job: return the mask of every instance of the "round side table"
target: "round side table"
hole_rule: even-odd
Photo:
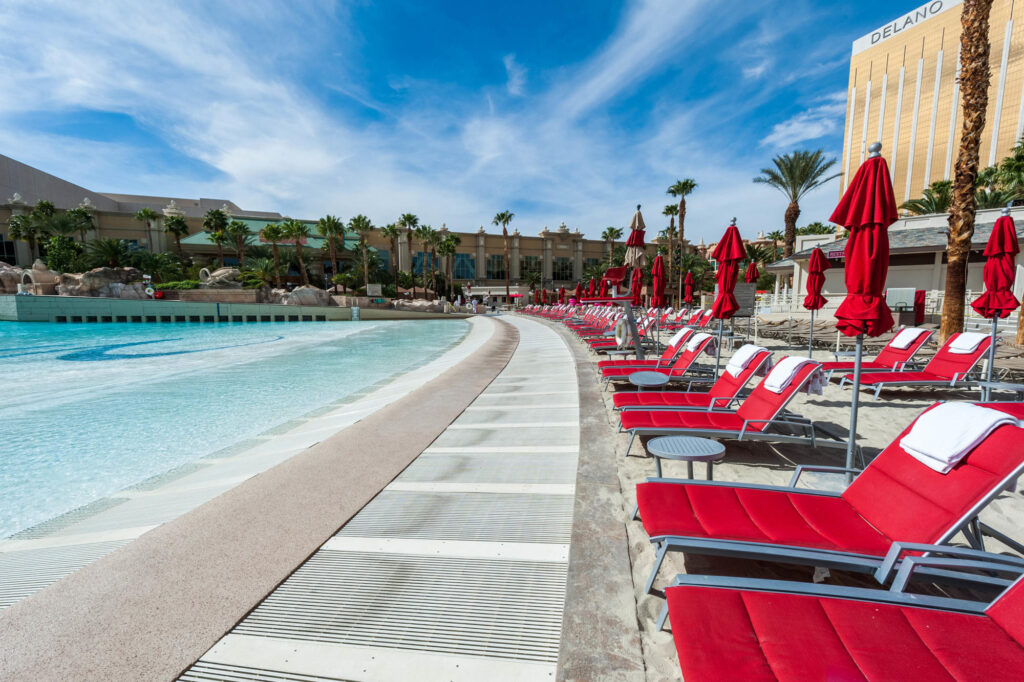
[[[647,450],[655,459],[657,476],[662,477],[661,459],[667,459],[687,462],[688,478],[693,478],[693,462],[707,462],[706,476],[707,480],[713,480],[712,464],[725,456],[725,446],[717,441],[705,438],[686,436],[663,436],[651,439],[646,446]]]
[[[641,391],[645,389],[660,388],[664,387],[670,380],[670,376],[661,372],[647,371],[640,371],[629,374],[629,381]]]

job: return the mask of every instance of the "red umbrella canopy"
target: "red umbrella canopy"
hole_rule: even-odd
[[[636,268],[643,268],[647,262],[644,239],[645,233],[645,224],[640,209],[640,205],[637,205],[637,209],[630,224],[630,234],[626,243],[626,250],[624,260],[625,265]]]
[[[691,273],[687,271],[684,281],[684,297],[683,301],[686,303],[693,303],[693,289],[694,281]]]
[[[565,288],[561,287],[559,291],[558,302],[562,305],[565,301]]]
[[[889,253],[888,227],[898,218],[897,207],[886,162],[876,151],[861,165],[829,220],[850,230],[845,250],[845,279],[847,295],[836,312],[837,327],[845,336],[864,334],[873,337],[882,334],[895,324],[883,295],[887,273]]]
[[[820,248],[815,248],[812,252],[809,264],[809,272],[806,287],[807,294],[802,305],[809,310],[820,310],[828,301],[821,294],[825,278],[824,271],[832,267]]]
[[[640,306],[642,302],[641,297],[641,290],[643,286],[643,274],[641,268],[634,268],[631,278],[631,284],[632,306]]]
[[[655,259],[652,266],[652,288],[653,292],[651,302],[652,307],[663,308],[666,304],[664,292],[665,286],[665,270],[663,257],[660,253]]]
[[[721,240],[717,244],[712,256],[718,263],[719,267],[716,277],[718,292],[712,307],[712,315],[717,319],[730,319],[739,309],[739,305],[733,293],[738,277],[739,263],[747,256],[735,220],[727,229]]]
[[[547,293],[545,288],[541,292],[541,300],[542,304],[547,304]]]
[[[574,298],[578,301],[582,300],[583,295],[583,291],[582,282],[577,282],[574,292]]]
[[[593,298],[597,290],[595,279],[593,277],[589,279],[589,284],[587,290],[587,295],[589,298]]]
[[[749,265],[746,271],[744,281],[747,283],[756,283],[760,275],[757,266],[756,262],[752,261]]]
[[[600,298],[604,298],[608,297],[608,293],[609,285],[607,279],[602,278],[601,283],[600,290],[598,296]]]
[[[987,257],[983,272],[985,292],[971,304],[975,311],[984,317],[991,319],[996,317],[1003,318],[1007,317],[1020,305],[1012,292],[1015,276],[1015,257],[1019,250],[1014,222],[1010,216],[1004,215],[997,220],[983,254]]]

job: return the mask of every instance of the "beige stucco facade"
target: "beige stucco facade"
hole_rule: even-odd
[[[922,190],[936,180],[952,179],[962,123],[958,85],[961,0],[931,0],[853,42],[848,91],[840,192],[844,191],[867,153],[867,146],[880,140],[891,171],[897,202],[922,196]],[[990,28],[991,53],[990,60],[991,79],[985,129],[981,143],[981,166],[996,165],[1024,134],[1024,3],[1017,0],[995,0],[991,11]]]

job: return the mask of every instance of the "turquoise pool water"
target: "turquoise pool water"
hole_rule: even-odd
[[[189,324],[65,324],[0,322],[0,376],[4,377],[0,403],[0,538],[111,494],[140,481],[232,445],[434,359],[469,330],[462,320],[426,320],[422,321],[277,323],[201,325]]]

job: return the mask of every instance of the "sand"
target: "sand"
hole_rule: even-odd
[[[621,512],[627,531],[634,589],[647,678],[650,682],[679,679],[680,675],[672,635],[669,631],[655,632],[654,623],[665,601],[661,595],[640,595],[654,561],[653,547],[640,522],[628,519],[635,505],[635,485],[655,473],[653,460],[645,456],[638,439],[628,457],[624,453],[629,436],[617,433],[614,438],[623,505]],[[844,465],[845,451],[841,449],[814,449],[806,446],[726,441],[727,457],[714,467],[715,480],[780,485],[787,485],[797,464]],[[877,402],[867,390],[861,393],[858,429],[859,440],[869,458],[887,445],[927,406],[938,400],[978,400],[978,391],[898,389],[884,393]],[[739,560],[671,554],[666,558],[654,588],[663,588],[676,574],[684,572],[783,578],[810,581],[811,569]],[[834,380],[821,396],[800,394],[791,403],[789,409],[845,436],[849,426],[850,388],[841,389]],[[1013,537],[1024,537],[1024,496],[1016,492],[1005,492],[981,514],[983,521]],[[834,489],[842,484],[842,478],[818,475],[804,477],[800,481],[818,487]],[[806,348],[792,349],[780,341],[760,338],[758,343],[778,352],[776,357],[794,352],[806,355]],[[834,573],[827,582],[872,585],[874,581],[868,577]],[[668,461],[663,464],[664,476],[686,478],[686,463]],[[618,418],[611,405],[613,390],[603,393],[608,422],[617,430]],[[815,351],[815,360],[832,360],[826,351]],[[987,539],[986,547],[993,551],[1005,550],[997,543]],[[704,478],[704,464],[696,464],[695,478]],[[965,544],[961,535],[954,544]]]

